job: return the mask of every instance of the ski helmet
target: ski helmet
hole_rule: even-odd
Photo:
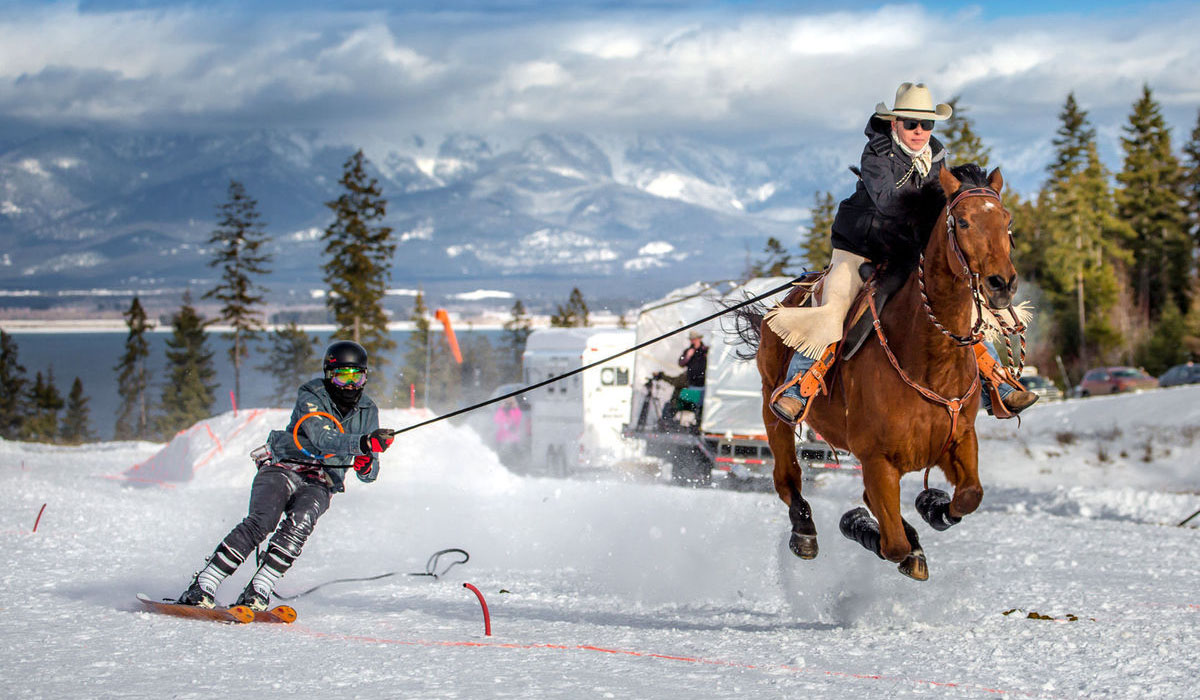
[[[323,358],[323,372],[326,383],[342,391],[360,391],[367,381],[368,357],[366,350],[360,345],[352,341],[341,340],[333,343],[325,350]]]

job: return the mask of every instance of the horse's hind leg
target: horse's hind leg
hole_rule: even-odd
[[[792,528],[788,546],[795,556],[805,559],[814,559],[819,553],[816,529],[809,504],[801,495],[801,485],[802,473],[796,456],[794,435],[792,427],[778,419],[769,408],[768,403],[764,401],[764,422],[775,463],[773,474],[776,491],[781,499],[789,506],[789,518]]]

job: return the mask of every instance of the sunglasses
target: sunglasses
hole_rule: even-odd
[[[901,122],[904,129],[911,131],[916,130],[919,125],[924,131],[932,131],[934,126],[934,120],[926,120],[906,119]]]
[[[328,375],[329,380],[336,386],[341,387],[360,387],[364,386],[367,380],[367,370],[360,368],[346,367],[330,369]]]

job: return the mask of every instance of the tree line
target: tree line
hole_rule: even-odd
[[[1013,217],[1014,261],[1021,277],[1022,294],[1036,305],[1030,363],[1070,385],[1092,366],[1119,364],[1137,365],[1156,375],[1177,364],[1200,358],[1200,112],[1189,138],[1177,152],[1160,106],[1148,84],[1132,105],[1121,136],[1123,161],[1115,173],[1100,160],[1094,127],[1072,92],[1062,105],[1045,182],[1035,193],[1021,195],[1006,188],[1004,200]],[[795,274],[797,266],[821,270],[830,260],[829,234],[837,206],[831,193],[819,192],[815,194],[811,227],[794,256],[779,239],[769,238],[760,258],[747,267],[748,276]],[[951,165],[973,162],[987,169],[992,156],[956,97],[950,101],[955,113],[936,136],[946,145]]]
[[[166,343],[166,369],[156,396],[147,364],[150,352],[146,334],[153,328],[137,295],[123,315],[128,332],[121,357],[115,367],[118,396],[115,439],[164,440],[214,413],[216,382],[213,352],[207,348],[208,325],[227,325],[235,396],[241,396],[241,371],[254,346],[265,361],[254,368],[271,377],[273,405],[289,406],[298,387],[319,371],[320,342],[292,321],[266,335],[263,318],[266,290],[260,280],[271,273],[265,222],[242,182],[230,180],[226,200],[217,207],[216,227],[209,238],[210,266],[220,269],[217,283],[201,296],[219,303],[215,318],[203,318],[186,291],[180,308],[170,318],[171,334]],[[458,365],[434,337],[423,292],[417,292],[410,318],[415,329],[408,339],[401,368],[390,378],[386,353],[394,348],[383,304],[395,249],[391,228],[382,224],[388,206],[377,180],[367,173],[368,162],[360,149],[344,163],[338,198],[326,203],[334,218],[323,233],[326,306],[337,327],[330,339],[349,339],[362,344],[371,356],[371,395],[384,406],[408,406],[414,396],[422,406],[446,408],[482,398],[501,382],[521,380],[521,357],[533,325],[521,299],[515,301],[498,348],[479,334],[471,334]],[[11,335],[0,331],[0,438],[78,444],[96,439],[81,378],[76,377],[65,401],[57,388],[52,368],[30,381],[19,359],[17,344]],[[550,318],[554,326],[587,326],[590,314],[582,294],[577,287]]]

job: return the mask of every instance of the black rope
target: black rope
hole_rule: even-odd
[[[569,371],[565,373],[513,391],[498,397],[481,402],[393,431],[394,436],[469,412],[522,394],[586,371],[622,356],[636,351],[728,313],[750,305],[790,288],[796,280],[792,280],[769,291],[713,313],[705,317],[643,342],[610,356]]]
[[[1200,515],[1200,510],[1197,510],[1178,524],[1177,526],[1181,527],[1185,525],[1194,518],[1198,515]]]
[[[466,563],[470,558],[469,553],[462,549],[456,548],[450,548],[436,552],[428,559],[425,572],[406,574],[412,576],[430,576],[436,580],[454,566]],[[378,580],[401,574],[399,572],[391,572],[369,577],[339,579],[323,583],[295,595],[287,596],[274,592],[273,597],[285,601],[292,601],[312,593],[326,586],[339,583],[356,582],[366,582]],[[449,553],[458,553],[463,555],[463,560],[450,562],[442,571],[437,572],[436,568],[440,557]]]

